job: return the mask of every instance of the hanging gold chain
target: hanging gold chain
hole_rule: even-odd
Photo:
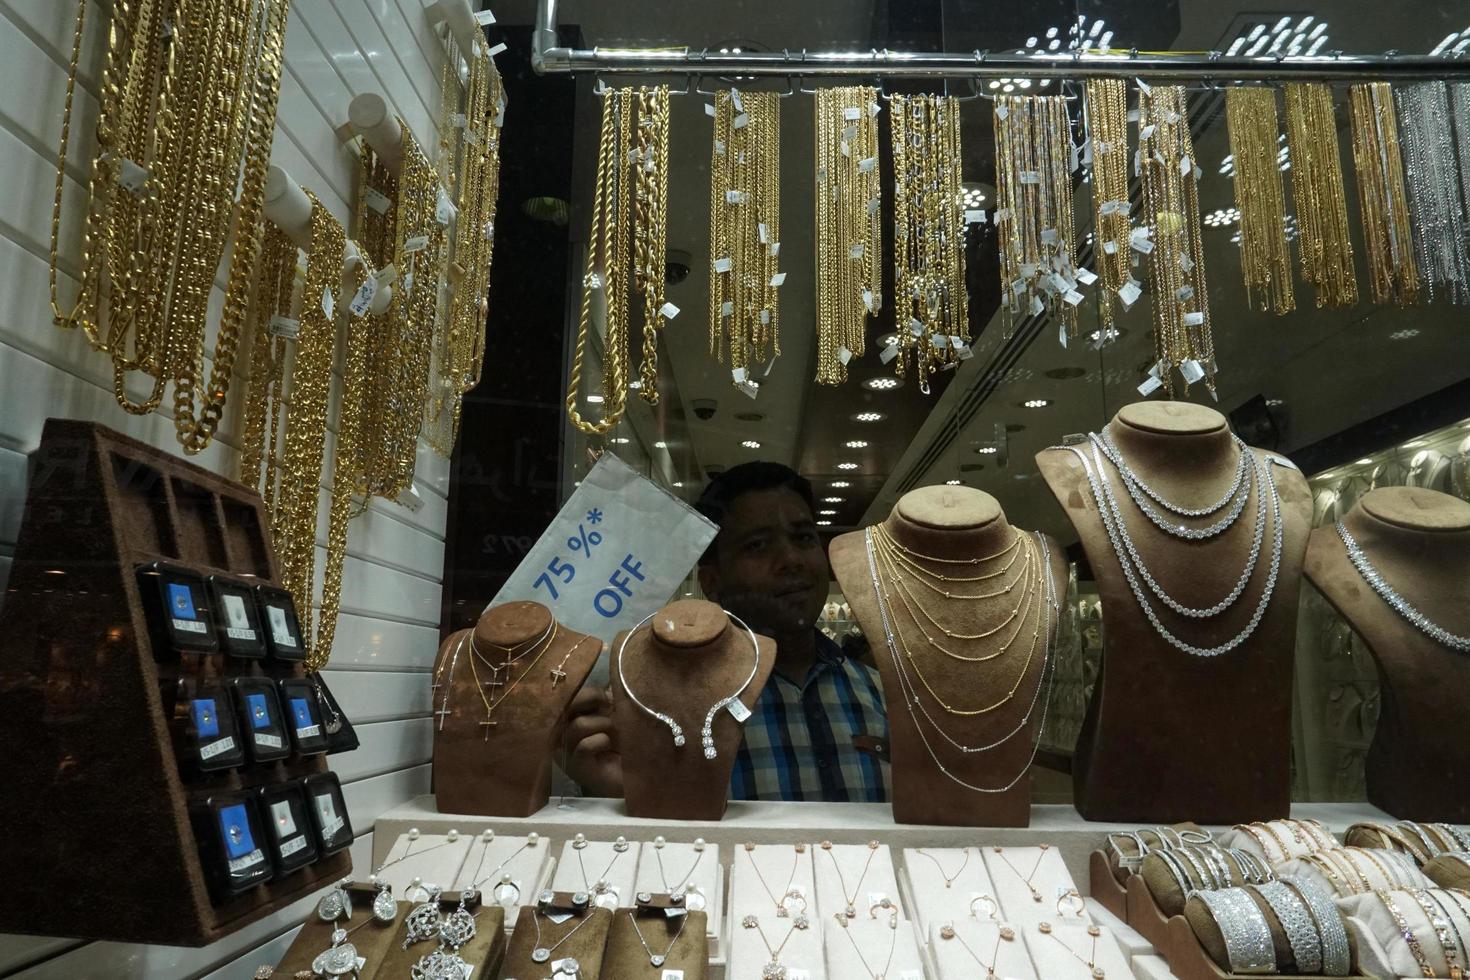
[[[667,248],[668,139],[669,133],[669,91],[667,86],[641,87],[637,92],[636,157],[629,161],[634,170],[635,208],[634,242],[635,254],[633,285],[643,300],[644,326],[639,395],[648,405],[658,404],[658,331],[665,323],[665,271]]]
[[[1116,334],[1115,322],[1117,294],[1131,278],[1129,267],[1131,222],[1127,169],[1127,159],[1126,82],[1121,79],[1093,78],[1085,82],[1085,94],[1088,117],[1088,135],[1092,164],[1092,199],[1094,215],[1094,264],[1098,282],[1098,302],[1102,339],[1112,339]]]
[[[1240,212],[1241,260],[1248,302],[1259,302],[1261,310],[1269,309],[1279,316],[1292,311],[1295,307],[1291,270],[1291,261],[1286,234],[1286,215],[1283,182],[1277,159],[1280,135],[1274,89],[1232,87],[1226,93],[1228,129],[1235,170],[1234,181],[1236,204]],[[1258,300],[1251,301],[1253,289]]]
[[[1390,84],[1378,82],[1350,86],[1353,150],[1373,300],[1378,303],[1394,302],[1402,307],[1418,302],[1419,276],[1411,235],[1405,177]]]
[[[1289,152],[1292,165],[1292,182],[1299,229],[1298,241],[1303,279],[1315,287],[1317,308],[1354,305],[1358,298],[1353,247],[1349,231],[1341,160],[1331,88],[1322,83],[1295,83],[1285,86]]]

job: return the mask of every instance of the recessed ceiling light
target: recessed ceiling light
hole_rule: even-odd
[[[604,396],[600,394],[588,394],[585,399],[589,404],[602,404],[604,401]]]
[[[1390,333],[1389,339],[1396,341],[1410,339],[1419,335],[1420,330],[1416,328],[1403,328]]]
[[[827,503],[841,503],[845,502],[845,498],[838,496],[830,496],[822,498],[822,502]]]
[[[831,520],[827,520],[819,520],[815,523],[819,526],[831,526],[833,522]]]
[[[882,336],[877,339],[877,345],[880,349],[895,345],[897,342],[897,335],[891,333]]]
[[[851,484],[847,481],[842,481],[832,481],[830,485],[834,488],[839,489],[849,488]]]
[[[1038,409],[1048,407],[1051,403],[1049,399],[1036,398],[1026,400],[1021,403],[1021,407],[1032,409]]]
[[[867,379],[862,382],[862,387],[868,390],[875,391],[881,391],[892,390],[900,387],[902,383],[898,378],[889,376],[881,376]]]
[[[853,420],[864,423],[876,423],[886,418],[882,412],[869,412],[861,412],[852,416]]]
[[[1356,460],[1355,465],[1369,465],[1373,462],[1371,458],[1365,457]]]
[[[845,443],[846,448],[853,449],[860,449],[867,448],[869,444],[867,441],[861,440],[851,440]]]
[[[624,445],[631,443],[631,439],[627,437],[615,437],[610,440],[613,444]]]
[[[1268,408],[1274,408],[1281,407],[1285,404],[1284,399],[1278,398],[1269,398],[1264,402]]]
[[[962,481],[958,479],[952,479],[945,481],[946,485],[954,486],[957,485],[961,485]]]
[[[751,449],[761,449],[761,442],[754,440],[744,440],[741,444],[744,448]]]
[[[654,443],[654,447],[657,449],[667,449],[668,445],[666,441],[661,440]]]
[[[842,462],[837,464],[837,468],[841,470],[854,470],[859,468],[859,464],[852,462]]]
[[[834,509],[824,509],[817,512],[822,516],[834,516],[839,512]]]
[[[674,481],[671,485],[675,488],[683,488],[684,484],[682,481]]]
[[[983,455],[990,455],[998,453],[998,447],[991,445],[977,447],[976,452]]]

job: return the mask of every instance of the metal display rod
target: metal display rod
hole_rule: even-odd
[[[1470,58],[1384,55],[1372,56],[1348,55],[1228,57],[1216,51],[1204,54],[1141,54],[1122,50],[1105,54],[1085,51],[1020,53],[922,53],[875,50],[864,52],[799,51],[723,53],[683,48],[605,48],[579,49],[557,46],[557,0],[538,0],[537,25],[533,35],[532,65],[539,74],[593,73],[611,75],[765,76],[769,77],[878,76],[900,79],[933,79],[1123,77],[1208,81],[1316,80],[1320,81],[1430,79],[1470,76]]]

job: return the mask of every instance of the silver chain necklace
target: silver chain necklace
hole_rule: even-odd
[[[715,702],[706,713],[701,731],[701,741],[705,758],[713,760],[717,754],[712,731],[714,719],[719,712],[734,703],[752,682],[759,670],[760,652],[756,637],[752,629],[740,618],[726,610],[727,617],[745,631],[751,644],[753,661],[750,673],[733,693]],[[616,666],[619,683],[635,705],[645,713],[669,727],[675,747],[682,747],[686,740],[682,727],[670,716],[649,707],[633,692],[626,679],[623,669],[623,654],[629,639],[653,619],[655,612],[644,619],[625,634],[616,654]]]
[[[1239,454],[1234,481],[1224,496],[1214,504],[1203,508],[1184,508],[1166,499],[1135,474],[1105,427],[1101,434],[1089,433],[1089,438],[1116,467],[1130,495],[1143,513],[1160,529],[1174,536],[1198,540],[1215,536],[1232,526],[1242,511],[1250,490],[1246,485],[1253,473],[1251,465],[1252,454],[1239,437],[1231,434]],[[1172,514],[1182,517],[1201,518],[1215,514],[1233,501],[1234,505],[1230,513],[1207,527],[1195,528],[1162,517],[1146,502],[1144,496]]]
[[[597,910],[593,908],[584,914],[580,922],[549,947],[542,946],[540,919],[543,913],[538,910],[533,913],[532,919],[535,932],[535,938],[531,958],[536,963],[544,963],[550,960],[552,953],[595,917]]]
[[[696,855],[692,864],[676,885],[670,887],[661,854],[662,846],[655,841],[655,856],[666,895],[683,897],[688,891],[688,884],[702,860],[703,852],[703,847],[696,847]]]
[[[1441,644],[1457,651],[1470,653],[1470,637],[1460,636],[1436,624],[1421,612],[1387,583],[1340,520],[1335,526],[1345,546],[1350,559],[1360,575],[1380,597],[1402,617],[1419,630]]]
[[[654,953],[648,944],[638,924],[634,910],[629,910],[627,914],[643,947],[651,965],[656,968],[661,967],[666,961],[669,955],[681,936],[688,918],[687,914],[678,916],[680,921],[674,936],[662,954]]]
[[[1284,544],[1284,532],[1281,514],[1281,504],[1271,467],[1276,465],[1289,466],[1293,465],[1278,457],[1269,454],[1265,461],[1255,460],[1258,475],[1269,492],[1274,528],[1273,550],[1268,576],[1259,601],[1249,621],[1243,629],[1223,643],[1212,647],[1199,647],[1180,638],[1165,627],[1139,584],[1137,575],[1130,559],[1130,546],[1124,543],[1127,531],[1115,527],[1112,514],[1106,504],[1105,492],[1099,485],[1100,474],[1094,471],[1093,463],[1084,452],[1074,446],[1052,447],[1067,450],[1075,454],[1087,479],[1105,531],[1134,598],[1154,629],[1162,639],[1179,650],[1198,657],[1214,657],[1227,653],[1241,645],[1254,633],[1268,608],[1277,581]]]

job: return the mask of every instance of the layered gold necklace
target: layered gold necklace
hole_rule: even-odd
[[[932,95],[894,96],[891,103],[892,147],[894,162],[894,256],[897,329],[893,346],[882,356],[896,358],[896,375],[905,377],[911,351],[920,390],[928,393],[927,375],[957,360],[970,339],[968,302],[965,277],[965,230],[961,183],[962,163],[959,102],[953,97]]]
[[[1132,278],[1129,265],[1131,224],[1127,169],[1126,81],[1120,79],[1087,79],[1085,86],[1089,147],[1092,164],[1092,193],[1094,216],[1094,265],[1099,284],[1098,305],[1103,341],[1116,337],[1114,302],[1119,301],[1119,293]],[[1129,298],[1124,307],[1132,306]]]
[[[1393,302],[1402,306],[1417,302],[1419,289],[1419,274],[1412,242],[1405,177],[1390,84],[1378,82],[1352,85],[1350,91],[1353,149],[1373,300],[1378,303]]]
[[[210,444],[223,416],[241,330],[249,304],[262,231],[261,211],[278,95],[288,0],[120,0],[112,5],[82,239],[78,296],[69,307],[61,301],[58,278],[64,173],[59,167],[53,205],[50,274],[52,313],[57,326],[81,328],[94,348],[111,356],[116,401],[129,413],[146,415],[160,404],[172,380],[175,433],[186,453],[195,454]],[[226,293],[207,381],[203,369],[208,302],[216,271],[233,238]],[[67,159],[75,87],[88,2],[79,0],[59,158]],[[149,392],[139,400],[127,392],[130,373],[149,378]]]
[[[1228,88],[1226,96],[1229,137],[1235,168],[1234,180],[1236,203],[1240,212],[1241,260],[1248,301],[1281,316],[1295,308],[1287,234],[1283,182],[1277,159],[1280,133],[1273,88]]]
[[[1299,228],[1299,242],[1302,277],[1316,288],[1316,307],[1355,305],[1358,298],[1353,248],[1349,231],[1343,177],[1331,89],[1322,83],[1295,83],[1285,86],[1289,152],[1292,165],[1292,181]]]
[[[847,361],[864,353],[868,317],[882,309],[881,248],[881,187],[878,160],[878,102],[875,88],[854,86],[818,90],[815,99],[815,149],[817,320],[818,343],[816,381],[820,384],[839,384],[847,378]]]
[[[737,381],[743,380],[751,362],[763,362],[781,355],[779,289],[772,281],[779,273],[780,241],[780,106],[778,93],[762,92],[741,93],[733,89],[715,94],[710,190],[710,234],[711,276],[709,318],[710,354],[723,362],[728,345],[730,366]]]

